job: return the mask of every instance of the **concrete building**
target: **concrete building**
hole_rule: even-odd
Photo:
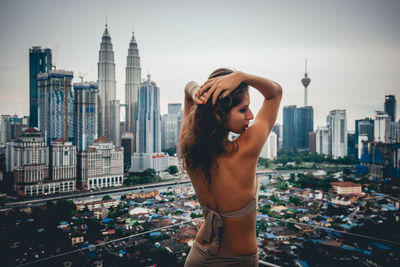
[[[79,151],[83,151],[84,150],[91,145],[94,140],[97,139],[98,129],[98,87],[97,83],[93,82],[83,82],[81,83],[74,83],[73,87],[74,89],[74,143]]]
[[[127,106],[125,115],[126,115],[125,125],[127,133],[136,133],[136,121],[137,99],[138,89],[140,85],[141,77],[141,72],[139,52],[137,43],[134,36],[134,34],[132,31],[132,37],[129,44],[126,69],[125,97],[125,102]]]
[[[168,154],[163,153],[159,152],[161,153],[135,153],[132,157],[132,167],[131,171],[138,172],[142,172],[147,169],[153,169],[157,172],[161,172],[167,170],[168,168],[169,158]]]
[[[182,106],[179,102],[178,104],[168,104],[168,113],[163,115],[162,120],[161,130],[162,136],[162,150],[170,149],[172,148],[176,148],[178,144],[180,130],[181,124],[181,120]]]
[[[329,128],[325,127],[318,127],[316,131],[316,151],[318,154],[322,154],[329,155],[330,150],[329,147],[330,143],[329,138]]]
[[[273,132],[277,135],[277,148],[278,152],[282,147],[283,141],[283,126],[278,123],[276,123],[273,128],[272,131]]]
[[[123,176],[124,172],[123,165],[123,147],[115,147],[110,139],[109,141],[104,137],[99,137],[86,149],[78,154],[78,186],[83,189],[91,189],[118,186],[123,186]]]
[[[0,144],[5,144],[8,142],[14,141],[19,138],[22,134],[24,130],[28,128],[28,124],[29,116],[19,117],[16,115],[12,116],[8,115],[1,115],[0,122]]]
[[[361,184],[354,183],[350,182],[332,182],[331,184],[334,192],[341,195],[355,194],[359,194],[362,193],[361,190]]]
[[[35,46],[29,49],[29,102],[30,103],[29,108],[29,115],[30,119],[29,124],[30,127],[39,127],[38,120],[39,120],[38,116],[39,100],[37,75],[41,73],[45,73],[49,72],[52,68],[52,54],[51,49],[47,48],[42,49],[40,46]]]
[[[330,141],[331,152],[330,154],[335,158],[347,156],[347,127],[346,110],[332,110],[327,117],[327,124],[329,129]]]
[[[391,129],[391,120],[389,115],[381,111],[376,111],[376,116],[374,122],[374,141],[376,142],[380,142],[387,143],[391,141],[390,135]]]
[[[13,153],[8,154],[13,156],[11,171],[13,171],[14,185],[14,191],[21,196],[26,196],[41,195],[55,192],[55,186],[49,178],[49,149],[46,145],[45,141],[40,132],[35,128],[29,128],[24,131],[22,136],[15,142],[14,146],[9,149],[13,149]]]
[[[60,138],[52,142],[50,149],[50,156],[49,175],[53,183],[59,182],[59,192],[76,191],[77,164],[77,155],[76,146],[73,145],[72,142],[66,142]]]
[[[260,155],[261,157],[273,160],[276,158],[277,154],[277,135],[273,132],[271,132],[268,138],[263,147]]]
[[[51,70],[47,73],[38,74],[39,98],[39,111],[38,109],[39,118],[38,127],[42,134],[48,146],[51,142],[59,138],[72,141],[74,132],[73,125],[74,127],[73,100],[73,92],[71,83],[73,76],[73,71],[57,70]]]
[[[113,47],[107,25],[103,34],[99,52],[98,73],[99,104],[99,121],[98,125],[99,129],[98,136],[103,136],[113,141],[113,142],[118,147],[120,142],[119,129],[120,122],[119,111],[119,103],[116,102],[116,91],[115,68]],[[117,112],[118,116],[115,116]]]

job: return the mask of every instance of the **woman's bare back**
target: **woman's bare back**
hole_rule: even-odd
[[[217,158],[218,168],[213,167],[211,170],[212,181],[208,188],[203,175],[199,172],[190,176],[199,201],[201,205],[222,213],[239,210],[245,206],[256,196],[258,187],[255,170],[256,168],[256,161],[244,157],[239,151],[223,154]],[[224,218],[224,225],[221,242],[220,253],[223,255],[248,255],[255,254],[257,250],[255,227],[256,219],[256,210],[245,216],[236,218]],[[201,238],[204,229],[202,225],[195,240],[203,245],[208,246]]]

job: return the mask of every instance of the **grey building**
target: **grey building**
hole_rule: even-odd
[[[120,120],[119,115],[119,104],[116,103],[116,91],[115,68],[113,47],[107,25],[103,34],[99,52],[98,73],[99,104],[99,120],[98,124],[99,128],[98,136],[104,136],[108,139],[112,140],[115,145],[119,146],[120,142],[119,129]],[[114,115],[118,112],[118,116]]]
[[[98,85],[94,82],[84,82],[80,83],[74,83],[73,87],[74,89],[74,143],[79,151],[83,151],[92,144],[92,143],[98,136]]]
[[[181,120],[182,104],[179,103],[175,104],[168,104],[168,113],[163,115],[162,120],[162,150],[170,149],[172,148],[176,148],[178,143],[179,135],[180,132]]]
[[[131,161],[131,172],[141,172],[147,169],[151,168],[158,172],[166,170],[168,167],[168,156],[161,152],[161,126],[160,103],[160,90],[156,85],[156,83],[150,80],[150,75],[148,75],[148,80],[141,84],[138,90],[137,116],[136,129],[135,151]]]
[[[139,86],[138,95],[137,117],[136,126],[137,124],[136,134],[136,141],[135,152],[142,153],[148,153],[161,152],[161,126],[160,103],[160,90],[155,83],[150,80],[150,75],[148,75],[147,80]]]
[[[126,72],[125,95],[126,111],[125,116],[126,114],[125,127],[127,133],[136,133],[136,121],[137,99],[138,89],[140,85],[141,77],[141,72],[139,52],[137,43],[134,36],[134,34],[132,31],[132,37],[129,44],[128,54],[127,59]]]

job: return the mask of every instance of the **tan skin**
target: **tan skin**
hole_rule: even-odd
[[[201,205],[222,213],[237,210],[243,207],[256,195],[257,187],[256,172],[257,160],[264,144],[276,120],[282,95],[282,90],[279,84],[264,78],[241,72],[233,72],[233,73],[207,80],[201,87],[194,82],[189,82],[185,88],[184,119],[181,132],[186,131],[188,123],[186,119],[192,106],[196,104],[203,104],[211,97],[214,104],[219,96],[223,98],[229,94],[243,82],[257,89],[265,98],[262,106],[255,118],[249,107],[250,102],[248,94],[244,96],[242,102],[231,110],[227,123],[229,130],[241,135],[234,141],[238,144],[239,149],[220,155],[216,160],[219,165],[217,169],[214,165],[210,170],[212,181],[208,187],[204,175],[200,172],[194,172],[189,175],[198,199]],[[256,228],[256,220],[257,210],[246,216],[237,218],[225,218],[220,250],[220,255],[254,255],[257,251]],[[201,240],[203,229],[202,224],[196,238],[196,242],[198,242],[206,247],[209,245]],[[249,122],[254,118],[254,123],[247,128]]]

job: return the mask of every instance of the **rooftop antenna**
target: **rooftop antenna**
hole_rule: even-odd
[[[107,16],[107,12],[105,13],[106,19],[106,25],[105,23],[106,29],[108,27]]]

